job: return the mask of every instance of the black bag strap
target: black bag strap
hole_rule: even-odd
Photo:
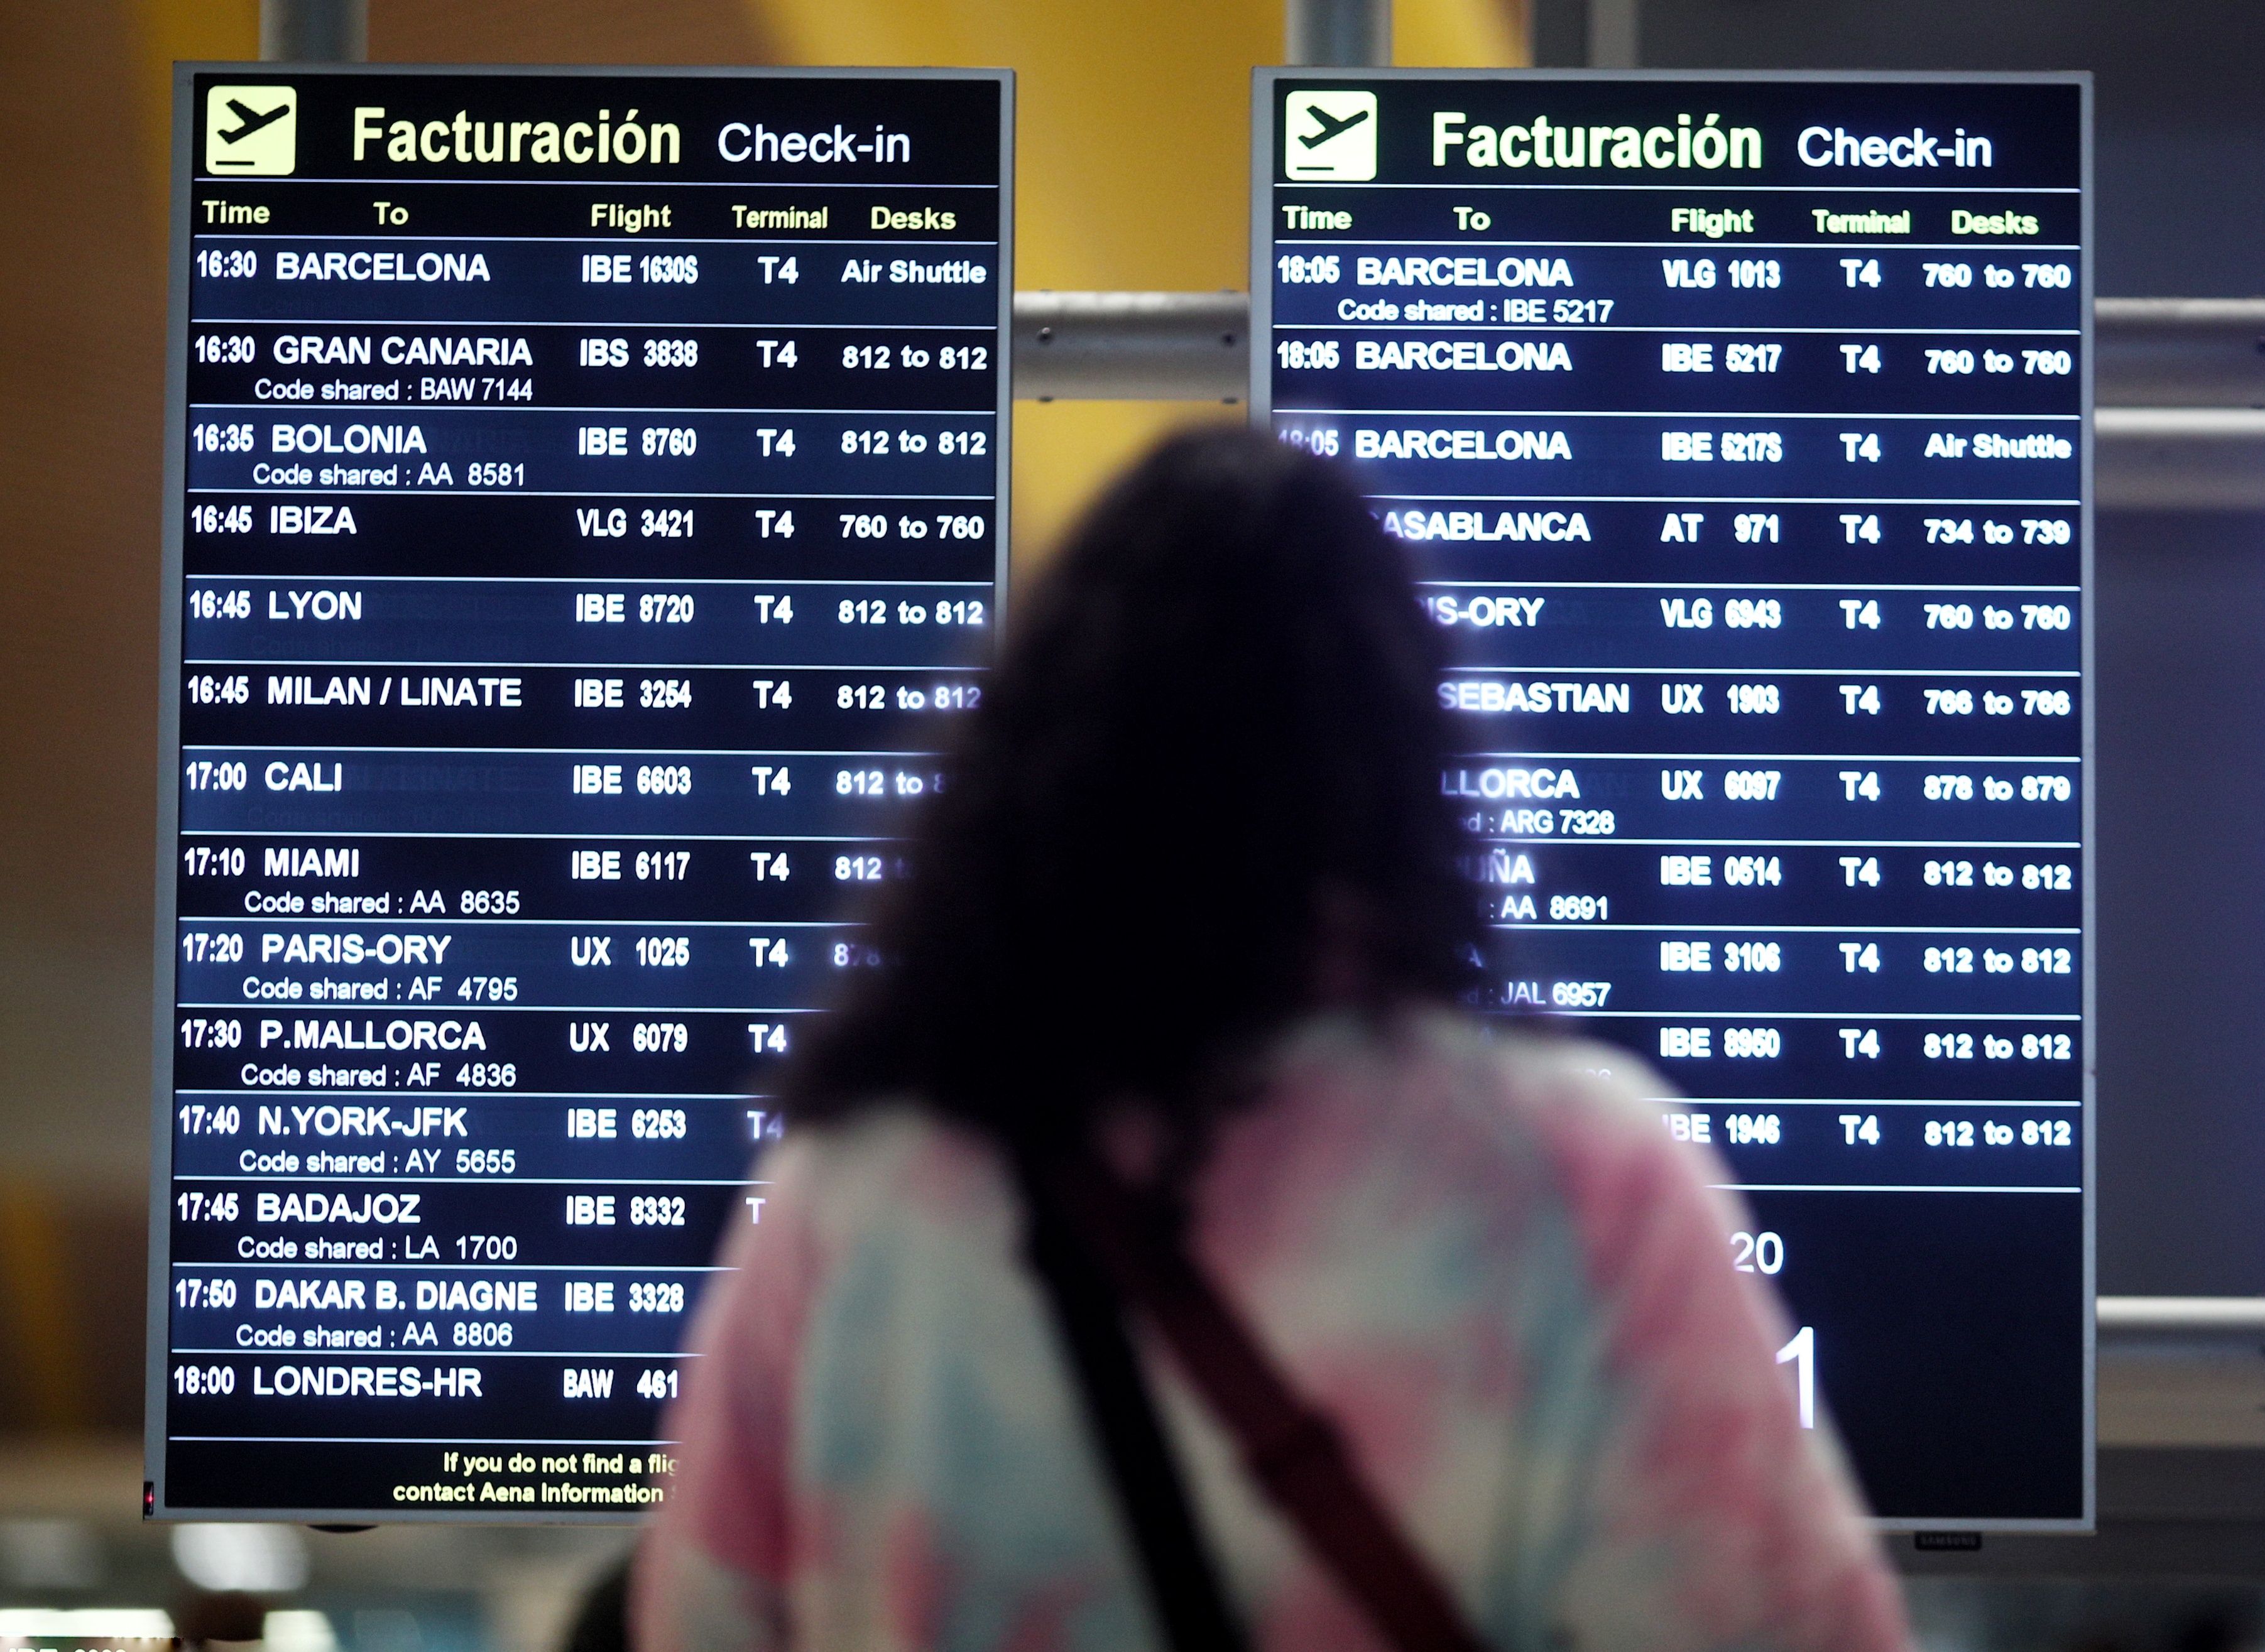
[[[1153,1609],[1173,1652],[1244,1652],[1248,1641],[1231,1613],[1208,1546],[1198,1530],[1193,1508],[1121,1315],[1116,1294],[1026,1162],[1020,1167],[1027,1211],[1026,1248],[1067,1349],[1139,1558]]]
[[[1152,1321],[1219,1421],[1238,1440],[1248,1470],[1314,1554],[1398,1652],[1484,1652],[1446,1590],[1361,1478],[1332,1422],[1302,1401],[1184,1248],[1162,1213],[1095,1160],[1062,1158],[1023,1168],[1034,1235],[1048,1232],[1050,1248],[1080,1254],[1068,1265],[1086,1274],[1088,1295],[1078,1311],[1106,1319],[1119,1370],[1109,1380],[1116,1390],[1137,1390],[1140,1424],[1159,1457],[1170,1454],[1113,1299],[1121,1296]],[[1177,1513],[1135,1499],[1120,1472],[1118,1485],[1136,1531],[1154,1521],[1177,1520],[1169,1542],[1202,1547],[1176,1468],[1168,1468]],[[1109,1391],[1090,1380],[1082,1354],[1079,1370],[1098,1427],[1109,1437]],[[1143,1540],[1143,1557],[1161,1605],[1174,1590]],[[1183,1640],[1174,1627],[1172,1643],[1181,1652],[1242,1641]],[[1207,1558],[1200,1568],[1224,1623],[1224,1601]]]

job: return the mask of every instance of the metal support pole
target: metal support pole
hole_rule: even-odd
[[[2097,501],[2105,508],[2133,510],[2265,510],[2265,301],[2100,300],[2096,308]],[[1015,295],[1015,393],[1020,398],[1241,401],[1248,393],[1250,341],[1248,297],[1242,294],[1038,292]]]
[[[1249,298],[1242,293],[1096,292],[1017,292],[1013,304],[1013,369],[1015,396],[1026,399],[1203,400],[1240,402],[1247,394],[1249,368]]]
[[[2265,1330],[2265,1298],[2166,1298],[2101,1295],[2097,1300],[2099,1418],[2101,1445],[2255,1449],[2265,1437],[2258,1419],[2265,1402],[2265,1360],[2259,1357]],[[2149,1499],[2159,1509],[2175,1510],[2181,1518],[2209,1517],[2211,1497],[2207,1490],[2180,1477]]]
[[[1018,293],[1016,296],[1018,396],[1067,399],[1234,399],[1247,382],[1248,300],[1242,293]],[[2101,299],[2095,306],[2096,401],[2104,409],[2265,409],[2265,300]]]
[[[1296,66],[1335,68],[1387,67],[1393,62],[1392,0],[1287,0],[1285,10],[1285,62]]]
[[[2145,1297],[2102,1295],[2096,1299],[2097,1328],[2101,1341],[2144,1342],[2153,1339],[2227,1339],[2251,1348],[2265,1337],[2265,1297]]]
[[[2265,511],[2265,411],[2245,408],[2190,407],[2099,407],[2095,414],[2095,484],[2097,502],[2104,508],[2157,511]]]
[[[2101,298],[2095,302],[2096,399],[2102,406],[2265,407],[2265,300]]]
[[[1534,68],[1578,68],[1589,66],[1591,54],[1589,0],[1526,0],[1528,61]]]
[[[1587,63],[1590,68],[1615,69],[1637,68],[1640,63],[1640,0],[1587,0]]]
[[[266,62],[360,62],[368,59],[368,0],[260,0],[261,58]]]

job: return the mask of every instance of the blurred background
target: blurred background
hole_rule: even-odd
[[[264,1527],[145,1529],[138,1524],[157,731],[159,465],[171,62],[259,55],[258,0],[0,0],[0,1642],[130,1633],[163,1612],[185,1633],[273,1641],[279,1652],[405,1652],[557,1647],[580,1590],[627,1540],[608,1531],[390,1529],[349,1536]],[[2265,540],[2254,513],[2152,508],[2104,512],[2099,538],[2101,1291],[2149,1297],[2265,1293],[2265,1052],[2251,939],[2265,906]],[[1282,58],[1280,0],[369,0],[368,55],[394,62],[1005,64],[1019,70],[1018,288],[1199,290],[1246,287],[1248,69]],[[1395,61],[1406,65],[2093,69],[2099,76],[2099,287],[2101,295],[2233,298],[2265,293],[2265,10],[2250,0],[2192,0],[2174,9],[2063,0],[1396,0]],[[1904,1559],[1928,1646],[2211,1649],[2265,1643],[2265,1350],[2234,1338],[2196,1362],[2138,1352],[2103,1377],[2102,1538]],[[1220,405],[1022,402],[1015,428],[1015,559],[1026,572],[1096,479],[1167,424],[1240,412]]]

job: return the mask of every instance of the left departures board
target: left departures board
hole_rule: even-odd
[[[750,1152],[783,1126],[766,1091],[844,974],[870,959],[854,913],[901,869],[899,833],[958,718],[980,700],[1005,572],[1013,79],[1004,72],[342,69],[185,64],[176,73],[146,1513],[312,1519],[627,1518],[664,1497],[675,1462],[661,1419],[686,1368],[677,1350],[726,1224],[761,1220]]]

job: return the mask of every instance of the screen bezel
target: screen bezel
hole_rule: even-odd
[[[1255,428],[1271,428],[1273,191],[1279,186],[1273,171],[1282,89],[1380,82],[1637,82],[1941,84],[2061,84],[2078,88],[2079,103],[2079,203],[2081,338],[2079,477],[2080,732],[2081,997],[2082,1261],[2082,1514],[2075,1519],[1900,1517],[1872,1522],[1882,1532],[2001,1532],[2067,1535],[2093,1533],[2097,1525],[2096,1299],[2097,1066],[2094,594],[2094,206],[2093,76],[2087,71],[2006,72],[1970,71],[1615,69],[1307,69],[1265,67],[1254,69],[1251,133],[1249,406]]]
[[[952,80],[993,84],[999,88],[999,272],[995,348],[998,368],[994,603],[1001,624],[1009,601],[1013,390],[1012,335],[1016,83],[1012,69],[273,63],[199,61],[174,63],[165,381],[157,798],[152,1049],[153,1092],[143,1435],[143,1517],[157,1520],[283,1522],[312,1525],[441,1524],[617,1525],[639,1523],[642,1514],[604,1510],[208,1507],[172,1503],[165,1496],[167,1376],[171,1356],[170,1314],[177,937],[187,361],[192,258],[191,192],[196,177],[195,77],[223,73],[265,80],[371,76],[897,81]]]

